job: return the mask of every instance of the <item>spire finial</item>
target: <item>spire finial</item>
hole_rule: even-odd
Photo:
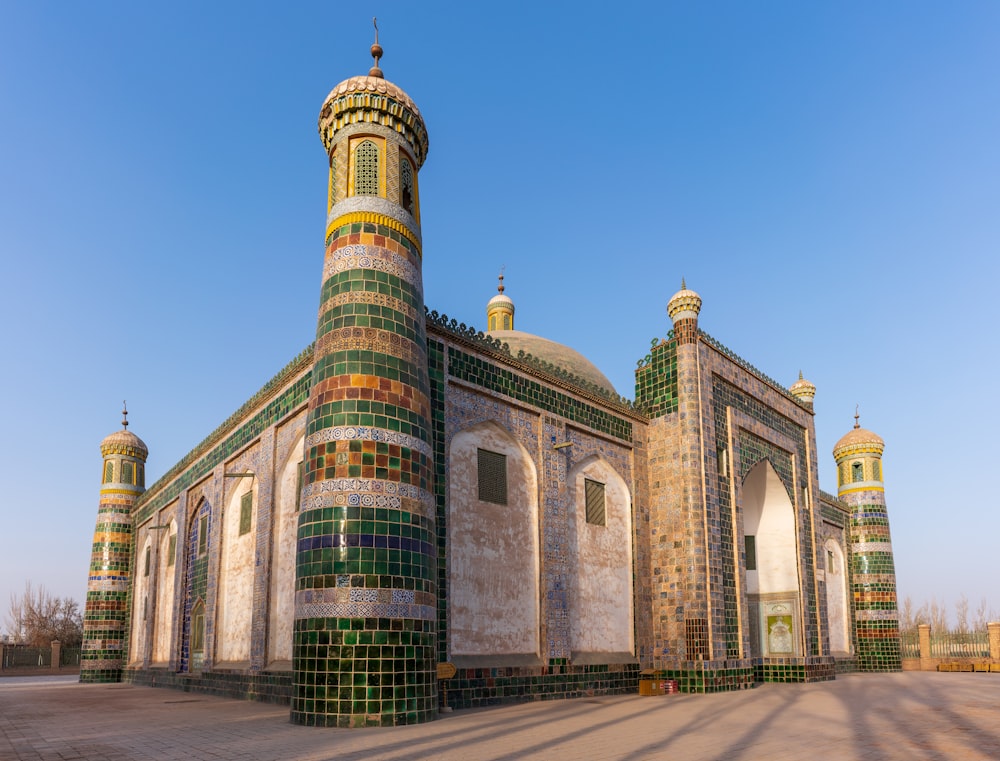
[[[686,290],[686,284],[685,279],[683,276],[682,279],[681,290]]]
[[[500,270],[499,277],[498,292],[502,294],[505,288],[503,284],[504,276],[505,265],[503,265]]]
[[[804,380],[803,373],[800,368],[798,379],[800,380]]]
[[[123,399],[123,412],[122,410],[123,418],[122,422],[123,430],[127,430],[128,423],[127,418],[127,406],[125,401]]]
[[[383,73],[379,66],[379,61],[383,54],[383,50],[378,41],[378,36],[377,17],[373,17],[373,25],[375,29],[375,41],[371,48],[371,54],[374,60],[374,65],[370,70],[368,76],[379,78],[383,78]]]
[[[858,429],[860,428],[859,421],[859,405],[856,404],[855,422],[854,429]]]

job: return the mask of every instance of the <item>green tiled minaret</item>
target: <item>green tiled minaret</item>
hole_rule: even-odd
[[[148,452],[146,445],[135,435],[128,431],[127,411],[123,410],[123,429],[110,435],[101,442],[103,461],[99,508],[94,537],[84,614],[80,682],[120,682],[127,655],[128,613],[128,593],[133,552],[132,509],[144,489],[144,467]]]
[[[323,104],[318,126],[330,164],[325,258],[306,435],[306,471],[298,529],[291,721],[308,725],[352,727],[401,725],[428,721],[436,716],[436,553],[429,387],[424,311],[417,175],[428,150],[427,130],[416,106],[403,90],[384,79],[378,64],[382,51],[375,36],[374,65],[367,75],[350,78],[335,87]]]
[[[833,451],[838,470],[838,497],[850,507],[851,589],[855,610],[855,640],[859,671],[901,671],[901,648],[894,562],[885,497],[881,459],[885,444],[881,437],[859,426],[856,415],[855,428],[839,440]]]

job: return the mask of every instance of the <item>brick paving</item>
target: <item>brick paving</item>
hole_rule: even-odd
[[[514,705],[442,714],[440,720],[419,726],[354,730],[305,728],[289,724],[287,707],[240,701],[178,691],[122,685],[80,685],[71,676],[0,679],[0,760],[5,761],[109,761],[198,759],[256,761],[293,759],[307,761],[412,760],[511,761],[523,759],[569,760],[710,759],[825,760],[880,759],[1000,759],[1000,674],[906,672],[895,674],[847,675],[829,683],[764,685],[750,691],[712,695],[598,697]]]

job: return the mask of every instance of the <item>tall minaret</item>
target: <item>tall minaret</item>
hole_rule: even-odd
[[[885,498],[881,457],[884,449],[884,439],[860,426],[856,415],[854,428],[838,441],[833,451],[838,470],[838,497],[850,506],[851,582],[855,613],[855,629],[858,666],[861,671],[900,671],[901,661],[895,570]]]
[[[148,449],[139,437],[128,431],[127,409],[123,409],[122,430],[111,434],[102,441],[100,447],[103,458],[102,481],[97,521],[94,536],[84,615],[80,682],[120,682],[126,658],[128,615],[127,601],[131,572],[132,540],[132,508],[144,489],[144,470]]]
[[[437,557],[429,385],[422,278],[422,251],[417,173],[427,155],[428,137],[420,111],[404,91],[382,77],[377,32],[371,51],[375,62],[368,75],[349,78],[333,88],[320,111],[319,130],[330,164],[325,257],[306,438],[306,475],[298,528],[291,720],[299,724],[342,727],[402,725],[428,721],[437,715],[436,650],[436,589]]]

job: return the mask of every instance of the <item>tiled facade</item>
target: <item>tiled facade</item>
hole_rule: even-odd
[[[618,396],[578,368],[520,351],[424,307],[416,172],[427,153],[427,134],[418,110],[405,93],[377,76],[352,78],[333,90],[321,114],[320,129],[330,161],[329,213],[317,340],[148,491],[103,488],[94,556],[119,558],[92,573],[85,677],[129,681],[290,703],[293,723],[345,727],[406,724],[433,719],[439,708],[637,691],[640,676],[677,680],[683,691],[708,692],[748,688],[757,682],[820,681],[847,670],[891,670],[895,591],[879,465],[877,492],[855,490],[842,501],[820,492],[811,385],[802,380],[787,390],[698,329],[701,298],[684,286],[668,306],[674,328],[638,363],[634,402]],[[451,476],[458,446],[483,430],[504,438],[519,455],[510,472],[536,474],[527,502],[497,506],[490,519],[531,524],[525,564],[537,602],[518,608],[487,590],[472,596],[473,612],[528,630],[531,645],[514,654],[491,653],[466,631],[456,632],[456,600],[471,598],[458,580],[455,509],[477,498]],[[596,467],[626,495],[627,533],[619,551],[585,559],[579,537],[580,498],[571,481],[586,467]],[[593,592],[579,571],[584,561],[606,565],[609,577],[628,579],[618,600],[596,594],[616,616],[628,616],[617,647],[574,647],[582,594]],[[237,555],[226,527],[249,493],[249,549]],[[150,546],[152,572],[142,581],[142,615],[128,591],[139,589],[131,573],[136,547]],[[844,561],[842,598],[826,589],[835,571],[826,554]],[[105,587],[114,592],[113,616],[99,616]],[[232,592],[236,573],[247,595]]]

